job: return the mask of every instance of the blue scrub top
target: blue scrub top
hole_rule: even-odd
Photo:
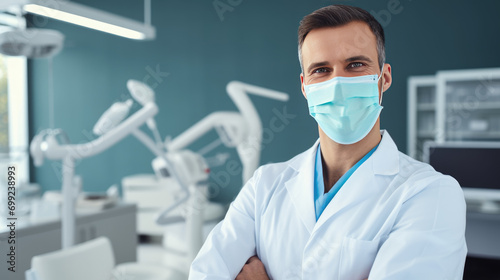
[[[322,164],[320,145],[318,143],[315,166],[314,193],[315,207],[316,221],[317,221],[327,206],[336,194],[358,167],[368,159],[378,147],[378,145],[371,150],[360,160],[343,175],[334,185],[329,191],[328,193],[324,193],[325,188],[324,187]]]

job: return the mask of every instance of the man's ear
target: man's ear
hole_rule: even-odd
[[[305,91],[304,84],[304,80],[303,73],[300,74],[301,86],[301,90],[303,94],[303,95],[307,100],[307,97]]]
[[[388,90],[392,84],[392,69],[390,64],[386,63],[385,65],[384,63],[383,77],[382,92],[384,92]]]

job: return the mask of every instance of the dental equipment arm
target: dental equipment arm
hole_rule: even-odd
[[[239,110],[239,113],[235,112],[216,112],[209,115],[166,144],[168,151],[179,150],[189,145],[212,129],[216,129],[224,144],[229,147],[236,147],[239,156],[243,166],[242,178],[244,183],[250,179],[253,173],[258,168],[260,157],[262,133],[262,124],[259,116],[253,104],[247,94],[251,94],[281,101],[287,101],[289,98],[288,94],[281,92],[265,88],[236,81],[230,81],[226,88],[229,96],[233,101]]]
[[[177,222],[184,221],[184,218],[180,216],[167,216],[171,211],[187,201],[190,196],[189,188],[181,179],[173,165],[166,156],[164,152],[158,148],[152,140],[144,133],[138,129],[137,129],[132,132],[134,136],[150,150],[154,154],[158,157],[161,157],[165,162],[169,171],[174,179],[178,182],[182,189],[185,194],[185,196],[179,199],[172,205],[163,210],[161,214],[156,219],[157,223],[161,224],[165,224]]]
[[[186,183],[182,180],[174,166],[167,157],[165,153],[161,138],[154,119],[151,117],[146,122],[147,125],[153,133],[156,143],[151,140],[147,135],[138,129],[136,129],[131,133],[141,142],[156,156],[162,158],[167,168],[173,177],[179,184],[185,195],[185,196],[178,200],[174,204],[167,207],[157,219],[158,223],[163,224],[182,221],[185,219],[179,216],[167,216],[171,211],[187,201],[190,196],[189,188]],[[134,99],[143,106],[150,104],[155,104],[155,93],[153,89],[144,83],[132,79],[127,81],[127,88]]]
[[[168,150],[171,151],[175,151],[180,150],[188,146],[201,137],[213,129],[216,129],[224,144],[228,146],[233,147],[240,142],[246,137],[245,132],[242,128],[246,125],[244,120],[240,113],[233,112],[215,112],[210,114],[189,128],[167,144]]]
[[[104,134],[115,127],[125,119],[129,113],[132,105],[134,101],[130,100],[130,99],[124,102],[117,102],[115,103],[103,113],[94,126],[93,133],[99,136]]]
[[[86,143],[74,145],[74,144],[60,146],[54,136],[48,135],[45,142],[47,143],[44,150],[44,154],[46,158],[55,160],[59,159],[63,159],[69,156],[73,159],[80,159],[92,156],[102,152],[114,145],[130,134],[158,112],[158,107],[153,103],[151,103],[146,105],[134,114],[111,130],[96,139]]]
[[[129,91],[132,96],[137,102],[143,106],[148,103],[155,103],[155,94],[152,88],[145,84],[136,80],[131,79],[127,81],[127,87]],[[156,142],[157,147],[161,150],[163,150],[162,140],[159,133],[155,120],[151,117],[146,123],[148,127],[152,132]]]
[[[280,101],[288,101],[289,97],[288,94],[253,85],[248,84],[237,81],[232,81],[227,85],[226,89],[229,95],[241,113],[247,124],[247,133],[248,137],[239,145],[237,147],[237,151],[242,162],[243,166],[243,184],[247,182],[252,176],[255,170],[258,168],[260,159],[262,134],[262,123],[260,118],[247,93]]]
[[[63,203],[62,220],[62,248],[68,248],[74,244],[75,224],[75,196],[74,187],[75,183],[74,174],[74,164],[75,160],[92,156],[100,153],[111,147],[136,130],[149,119],[159,112],[157,106],[153,103],[149,103],[127,119],[95,140],[86,143],[74,145],[59,145],[54,135],[46,135],[46,140],[43,142],[43,135],[39,135],[35,136],[31,144],[30,149],[37,165],[43,163],[43,157],[55,160],[59,159],[63,161],[62,180]]]

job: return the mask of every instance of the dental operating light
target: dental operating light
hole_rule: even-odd
[[[64,35],[60,32],[56,30],[33,28],[26,29],[15,29],[2,32],[0,28],[0,53],[9,56],[23,56],[29,58],[45,58],[54,56],[62,50],[64,41]]]

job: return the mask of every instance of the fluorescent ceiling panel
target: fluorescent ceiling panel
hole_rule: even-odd
[[[155,28],[147,24],[110,13],[68,1],[51,1],[29,0],[24,6],[24,11],[31,13],[82,26],[131,39],[142,40],[154,39],[156,35]]]

